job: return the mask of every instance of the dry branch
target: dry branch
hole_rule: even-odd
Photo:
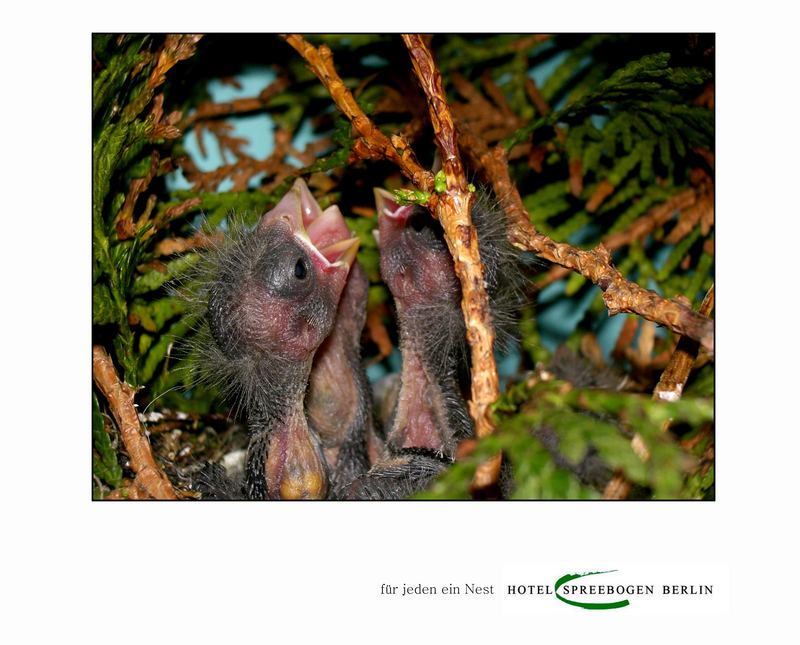
[[[586,208],[587,212],[592,213],[596,211],[606,198],[612,194],[614,190],[614,185],[606,179],[603,179],[595,189],[592,195],[586,204]]]
[[[157,218],[156,227],[161,228],[167,223],[191,211],[202,203],[202,199],[199,197],[193,197],[172,206],[166,208]]]
[[[181,136],[182,131],[176,124],[180,121],[182,114],[180,111],[174,111],[165,116],[163,110],[164,94],[162,93],[157,95],[153,98],[151,111],[148,116],[148,120],[153,124],[149,134],[150,141],[161,139],[171,140]]]
[[[534,80],[528,77],[525,82],[525,90],[531,102],[538,112],[540,116],[545,116],[549,114],[551,110],[549,105],[544,98]]]
[[[138,228],[134,223],[133,218],[133,212],[138,199],[147,189],[158,171],[160,158],[159,153],[154,149],[151,154],[151,163],[147,172],[144,177],[132,179],[130,183],[129,189],[122,206],[120,210],[114,218],[114,226],[118,239],[122,240],[129,239],[135,236]]]
[[[637,314],[644,318],[665,326],[677,333],[697,340],[710,352],[714,351],[713,322],[673,299],[666,299],[656,293],[626,280],[612,264],[610,252],[601,244],[595,250],[583,251],[566,244],[557,243],[542,235],[532,233],[524,243],[526,248],[547,259],[579,272],[603,290],[603,299],[610,315],[624,312]]]
[[[615,472],[603,491],[603,500],[625,500],[631,489],[631,485],[621,472]]]
[[[189,58],[195,53],[196,45],[203,36],[194,34],[190,35],[180,35],[170,34],[166,36],[164,47],[159,52],[156,64],[152,71],[148,80],[148,88],[154,89],[165,82],[166,74],[176,63]]]
[[[515,128],[521,125],[520,120],[512,110],[511,106],[500,88],[495,82],[490,72],[487,70],[482,74],[481,79],[485,92],[492,100],[499,110],[502,119]]]
[[[210,235],[202,233],[197,233],[189,238],[172,237],[163,239],[156,244],[154,249],[154,253],[156,257],[178,254],[182,254],[194,249],[202,249],[211,247],[223,241],[223,234],[221,230]]]
[[[506,155],[501,145],[490,149],[479,137],[460,127],[463,147],[478,167],[482,168],[504,206],[510,222],[510,240],[519,248],[530,251],[565,268],[579,273],[601,288],[604,301],[610,315],[626,312],[635,314],[669,328],[678,334],[696,340],[711,354],[714,350],[713,321],[674,299],[666,299],[625,279],[612,264],[609,248],[603,243],[593,250],[586,251],[555,241],[537,232],[531,222],[518,191],[510,178]],[[682,200],[693,204],[695,197],[695,191],[690,189],[659,206],[647,221],[639,226],[641,230],[650,230],[660,221],[668,219],[676,208],[684,205]],[[635,233],[628,232],[608,238],[609,246],[620,244]]]
[[[285,77],[280,77],[264,89],[256,97],[247,97],[236,99],[230,102],[219,102],[207,101],[199,104],[196,110],[184,118],[178,127],[183,131],[196,122],[223,117],[249,113],[265,109],[272,99],[288,87],[290,81]]]
[[[470,212],[472,197],[468,187],[458,149],[456,131],[447,101],[440,74],[433,59],[431,51],[418,34],[402,35],[409,52],[417,78],[428,100],[430,117],[446,180],[446,189],[435,203],[435,214],[442,224],[447,244],[454,261],[456,273],[462,287],[462,309],[466,324],[472,362],[470,412],[476,424],[476,436],[482,437],[492,433],[494,428],[488,411],[499,395],[499,384],[493,350],[494,332],[490,319],[489,301],[486,292],[476,230],[472,224]]]
[[[454,102],[450,107],[459,124],[466,124],[485,141],[498,141],[507,137],[524,124],[512,111],[501,91],[488,73],[483,75],[482,80],[485,92],[493,101],[488,100],[476,86],[456,71],[451,76],[451,82],[460,95],[465,99],[466,103]]]
[[[192,183],[192,190],[202,192],[215,192],[222,181],[228,179],[232,181],[231,191],[236,192],[244,191],[255,176],[263,174],[271,180],[258,188],[264,192],[270,192],[287,178],[297,173],[297,168],[286,161],[286,156],[294,156],[305,164],[313,163],[315,152],[329,145],[329,140],[324,139],[308,144],[304,152],[300,152],[292,146],[292,133],[282,128],[276,130],[274,140],[274,151],[264,160],[255,159],[240,149],[247,141],[229,136],[227,124],[215,122],[211,124],[195,124],[196,129],[203,125],[208,125],[210,130],[217,138],[221,149],[227,150],[237,159],[233,162],[223,165],[211,171],[201,172],[194,162],[188,157],[179,158],[178,163],[188,181]]]
[[[699,349],[697,342],[689,338],[682,337],[678,342],[676,348],[653,393],[653,398],[658,400],[673,401],[680,399],[682,393],[698,355]],[[699,309],[699,313],[706,316],[710,315],[714,305],[714,288],[712,284]]]
[[[306,60],[314,74],[318,77],[330,94],[334,102],[342,113],[350,120],[353,127],[360,138],[360,145],[353,148],[366,158],[384,158],[396,164],[410,181],[421,190],[431,192],[433,185],[433,177],[431,173],[420,166],[409,147],[403,145],[398,149],[395,141],[388,138],[373,124],[360,107],[352,94],[344,84],[334,66],[332,54],[329,48],[323,44],[317,49],[300,36],[294,34],[285,36],[286,41]]]
[[[136,476],[129,492],[129,498],[177,499],[171,483],[154,459],[149,442],[140,421],[134,405],[134,391],[127,383],[121,382],[110,357],[102,346],[96,345],[93,348],[93,377],[96,384],[108,401],[131,461],[131,466]]]

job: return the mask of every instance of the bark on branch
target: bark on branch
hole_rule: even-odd
[[[490,318],[489,301],[486,292],[476,230],[472,224],[470,211],[472,200],[457,144],[457,135],[442,83],[442,78],[435,64],[431,51],[419,34],[402,35],[410,54],[417,79],[427,98],[430,116],[446,179],[446,190],[440,194],[434,205],[435,215],[445,230],[445,238],[454,261],[456,274],[462,286],[462,309],[465,320],[472,361],[470,412],[476,424],[476,436],[481,437],[491,434],[494,429],[488,409],[499,397],[499,384],[493,351],[494,333]]]
[[[518,248],[531,251],[542,257],[563,267],[579,273],[601,288],[609,315],[620,313],[633,313],[669,328],[679,335],[688,337],[698,342],[711,354],[714,350],[713,320],[674,299],[666,299],[655,293],[627,280],[612,264],[610,251],[602,244],[591,250],[582,250],[563,243],[559,243],[536,231],[531,222],[518,191],[510,178],[506,154],[501,144],[490,150],[486,143],[467,129],[460,126],[462,149],[468,151],[473,164],[483,169],[495,192],[502,201],[509,219],[510,239]],[[678,198],[683,201],[687,197],[682,194]]]
[[[426,42],[420,35],[404,35],[403,39],[409,50],[417,78],[427,97],[430,115],[447,180],[447,191],[432,198],[430,205],[442,223],[462,286],[464,310],[473,362],[472,402],[470,412],[475,420],[478,437],[492,432],[486,411],[498,394],[496,369],[492,352],[493,332],[488,322],[488,309],[476,236],[469,215],[470,198],[458,150],[458,142],[474,166],[482,169],[504,206],[509,218],[509,238],[518,248],[530,251],[569,270],[580,273],[603,290],[603,298],[610,315],[626,312],[639,315],[698,342],[710,353],[714,352],[713,321],[677,300],[666,299],[625,279],[612,264],[610,251],[602,244],[591,250],[583,250],[555,241],[536,231],[509,174],[506,154],[502,146],[492,148],[460,122],[457,131],[446,100],[441,78]],[[318,50],[298,35],[287,35],[286,40],[301,55],[328,90],[337,107],[350,120],[359,138],[352,152],[362,158],[378,158],[392,160],[418,189],[430,192],[433,186],[433,175],[419,165],[405,139],[399,136],[387,137],[366,116],[335,70],[330,49],[323,45]],[[681,205],[686,195],[676,197]]]
[[[360,138],[353,150],[363,158],[384,158],[396,164],[407,178],[420,190],[431,191],[433,186],[433,174],[419,165],[412,151],[401,137],[392,137],[391,140],[378,129],[360,107],[351,92],[344,84],[334,66],[332,54],[326,44],[316,48],[299,35],[291,34],[283,38],[306,60],[312,71],[327,89],[337,107],[350,121],[354,129]]]
[[[671,402],[679,400],[697,358],[699,346],[697,341],[682,336],[678,341],[674,352],[656,387],[653,392],[653,399]],[[603,494],[604,499],[620,500],[625,499],[631,490],[631,486],[622,473],[615,473],[611,480],[606,487]],[[640,434],[636,433],[631,442],[634,452],[645,462],[650,459],[650,454]],[[714,289],[712,284],[699,309],[700,314],[709,316],[714,306]],[[670,429],[671,419],[667,419],[660,428],[665,432]]]
[[[409,50],[417,77],[427,97],[429,110],[447,181],[447,190],[440,195],[434,195],[429,204],[442,224],[450,251],[454,258],[456,272],[462,285],[462,303],[472,355],[473,375],[470,411],[476,424],[476,434],[482,436],[491,433],[493,429],[488,413],[489,406],[497,399],[499,387],[493,352],[494,333],[489,321],[488,299],[485,291],[476,233],[470,218],[471,199],[457,147],[455,129],[445,96],[441,78],[428,47],[420,35],[410,35],[403,38]],[[288,35],[284,38],[307,62],[311,69],[327,89],[338,108],[350,121],[359,138],[352,150],[358,157],[386,159],[395,163],[416,188],[428,192],[433,190],[433,174],[420,166],[404,138],[400,136],[387,137],[366,116],[335,70],[330,49],[323,44],[317,49],[298,35]]]
[[[155,499],[176,499],[177,497],[171,483],[153,457],[150,445],[134,406],[134,391],[128,384],[120,381],[110,356],[102,346],[97,345],[93,346],[93,377],[97,386],[106,398],[119,428],[122,438],[131,461],[131,466],[136,475],[133,485],[136,489],[130,496],[134,498],[149,497]]]
[[[676,348],[653,393],[653,398],[658,400],[673,401],[680,399],[698,355],[698,342],[689,338],[682,337],[678,341]],[[714,308],[714,288],[712,284],[699,309],[699,313],[708,316]]]

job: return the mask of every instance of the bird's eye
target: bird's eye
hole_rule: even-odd
[[[297,260],[294,269],[294,275],[297,279],[302,280],[306,278],[307,272],[307,268],[305,263],[302,258]]]

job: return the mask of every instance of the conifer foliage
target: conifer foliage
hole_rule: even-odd
[[[439,35],[426,39],[441,73],[470,182],[528,220],[538,235],[581,252],[602,248],[623,280],[650,295],[609,319],[609,295],[582,260],[568,263],[553,255],[531,253],[515,347],[503,365],[504,391],[494,406],[494,433],[460,445],[458,461],[419,497],[441,499],[492,497],[498,477],[486,485],[479,475],[486,463],[502,453],[512,499],[714,499],[713,338],[679,336],[675,308],[713,315],[714,233],[714,37],[709,35]],[[297,51],[278,35],[95,35],[92,44],[92,293],[95,390],[93,394],[93,497],[98,498],[196,497],[188,482],[201,467],[243,446],[243,429],[217,391],[192,379],[190,340],[197,326],[196,314],[175,289],[205,252],[225,236],[230,216],[250,225],[303,176],[323,208],[337,203],[361,241],[358,258],[371,282],[363,356],[375,369],[396,367],[397,332],[390,296],[379,275],[372,188],[414,189],[406,178],[358,132]],[[360,34],[305,37],[315,48],[330,47],[336,71],[372,124],[427,169],[435,164],[434,134],[426,102],[400,36]],[[253,68],[269,71],[271,82],[259,92],[224,103],[211,100],[209,80],[236,85]],[[269,153],[260,156],[234,128],[236,118],[268,115]],[[203,153],[219,149],[222,161],[216,169],[203,169],[186,147],[190,133]]]

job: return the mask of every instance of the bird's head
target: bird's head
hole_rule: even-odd
[[[338,302],[357,251],[358,240],[351,235],[337,206],[322,210],[302,180],[298,179],[290,190],[275,207],[263,215],[255,229],[223,257],[215,286],[210,290],[207,316],[212,335],[222,351],[231,358],[239,358],[245,355],[273,357],[287,361],[300,361],[310,358],[331,330]]]
[[[459,307],[460,287],[455,276],[452,259],[445,242],[442,227],[423,206],[402,205],[386,190],[376,188],[374,192],[379,220],[378,239],[381,273],[399,308],[406,311],[440,305]]]

